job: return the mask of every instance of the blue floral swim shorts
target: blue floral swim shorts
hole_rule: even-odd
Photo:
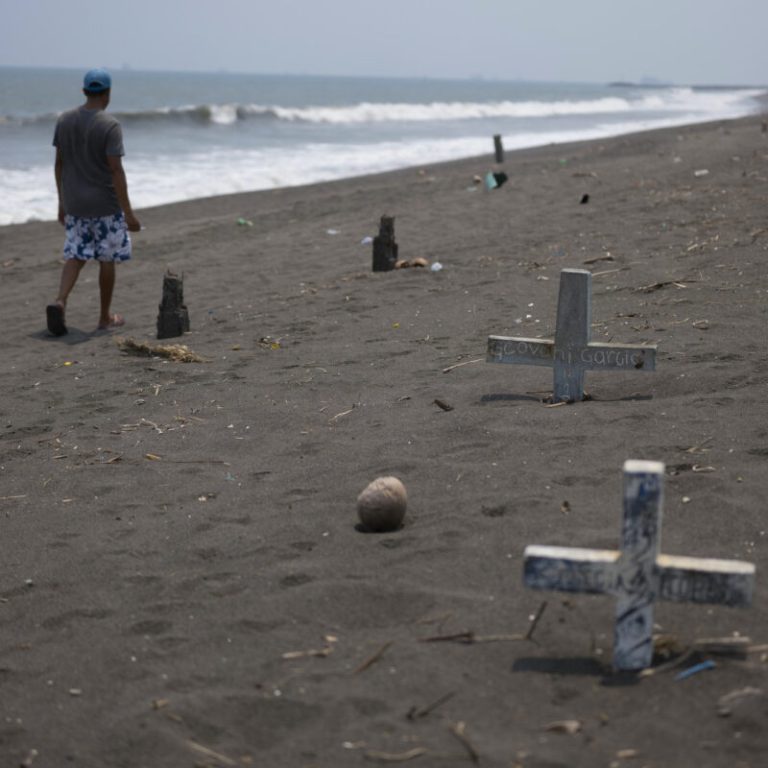
[[[69,259],[89,260],[94,258],[101,262],[122,262],[131,258],[131,242],[123,213],[100,217],[82,217],[65,215],[65,231],[64,258]]]

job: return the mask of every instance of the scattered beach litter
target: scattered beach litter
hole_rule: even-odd
[[[485,185],[488,190],[499,188],[508,180],[508,175],[503,172],[487,172],[485,179]]]
[[[423,268],[429,266],[428,260],[422,257],[418,257],[411,260],[404,260],[400,259],[395,262],[394,267],[396,269],[402,269],[414,267],[419,268]]]
[[[705,661],[690,667],[677,674],[675,679],[679,681],[684,680],[701,672],[710,670],[716,667],[715,661],[710,660]]]

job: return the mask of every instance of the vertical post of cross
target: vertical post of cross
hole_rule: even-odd
[[[663,506],[663,486],[664,466],[661,462],[630,460],[624,464],[622,544],[622,555],[618,562],[616,618],[614,644],[614,663],[617,668],[627,670],[647,668],[651,663],[653,652],[652,638],[653,622],[653,604],[657,597],[658,580],[654,572],[660,547],[661,518]]]
[[[581,400],[584,395],[583,383],[585,369],[580,363],[581,350],[589,344],[591,325],[591,272],[579,269],[565,269],[561,271],[556,326],[554,360],[554,387],[553,402]]]

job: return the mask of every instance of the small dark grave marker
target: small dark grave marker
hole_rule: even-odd
[[[648,667],[652,660],[653,605],[655,600],[736,606],[750,605],[754,586],[755,568],[750,562],[659,555],[662,514],[664,465],[660,462],[629,460],[624,465],[622,545],[620,551],[541,546],[527,546],[524,555],[524,584],[530,588],[613,595],[617,598],[614,638],[614,668],[621,670],[635,670]]]
[[[162,339],[180,336],[189,331],[190,327],[188,311],[184,303],[183,292],[183,277],[178,277],[169,271],[163,278],[163,293],[157,320],[157,338]]]
[[[486,361],[492,363],[524,364],[554,367],[553,402],[584,400],[584,374],[586,370],[654,370],[656,347],[651,345],[625,345],[591,342],[591,272],[579,269],[564,269],[561,273],[556,324],[555,340],[493,336],[489,336]]]
[[[373,239],[373,272],[393,270],[398,259],[398,246],[395,241],[394,224],[394,217],[383,215],[380,222],[379,234]]]

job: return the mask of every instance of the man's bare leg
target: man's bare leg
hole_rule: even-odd
[[[113,294],[116,275],[115,262],[100,262],[99,282],[100,292],[100,317],[98,326],[100,330],[123,325],[125,323],[121,315],[110,313],[111,302]]]

